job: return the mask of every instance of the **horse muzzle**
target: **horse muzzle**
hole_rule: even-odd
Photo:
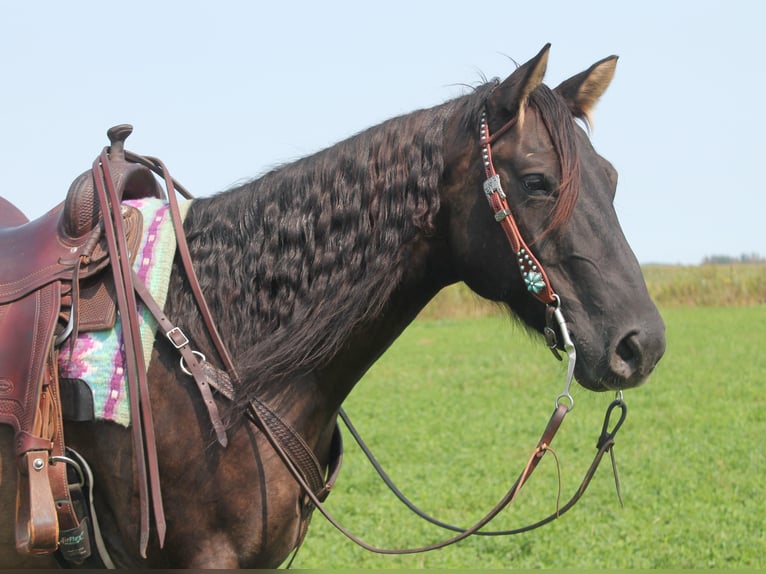
[[[602,348],[606,348],[606,353],[599,357],[592,351],[597,347],[578,337],[576,331],[571,335],[578,352],[578,360],[575,370],[575,377],[582,386],[594,391],[619,390],[637,387],[646,381],[664,354],[666,346],[664,322],[659,317],[656,324],[627,329],[620,335],[613,338],[612,342]]]

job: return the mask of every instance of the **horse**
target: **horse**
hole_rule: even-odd
[[[231,399],[215,395],[225,419],[228,446],[218,445],[200,393],[183,371],[171,342],[159,336],[154,343],[148,376],[167,529],[163,544],[153,535],[144,554],[140,551],[138,497],[130,434],[126,427],[105,421],[66,422],[65,440],[89,462],[95,481],[94,499],[104,544],[115,566],[132,568],[276,568],[305,537],[313,506],[261,430],[244,414],[255,397],[294,429],[326,471],[339,408],[366,371],[440,290],[461,280],[480,296],[499,303],[533,332],[544,333],[549,306],[538,297],[541,281],[555,290],[556,304],[565,317],[578,358],[573,375],[582,386],[593,391],[621,391],[644,383],[665,351],[664,323],[647,290],[641,269],[621,229],[613,204],[617,183],[617,170],[594,149],[587,133],[592,111],[612,80],[618,57],[607,57],[552,89],[543,83],[549,45],[502,80],[490,80],[449,101],[384,121],[320,152],[276,168],[245,184],[192,202],[183,225],[193,265],[223,341],[230,352],[239,375]],[[164,311],[213,365],[221,367],[217,352],[198,310],[181,262],[176,256]],[[13,540],[15,471],[5,462],[1,476],[0,564],[12,568],[56,566],[52,557],[17,555]],[[491,161],[509,206],[498,215],[487,204],[487,138],[480,130],[491,132]],[[519,263],[498,220],[512,216],[534,262],[534,276]],[[12,434],[0,427],[3,462],[12,460]]]

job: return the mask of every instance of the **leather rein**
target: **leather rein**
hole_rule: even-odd
[[[610,452],[619,496],[619,486],[613,452],[614,437],[626,418],[627,408],[620,393],[607,409],[595,456],[575,494],[552,514],[533,524],[512,530],[488,531],[481,530],[516,498],[550,446],[566,415],[574,405],[570,390],[576,358],[576,353],[560,308],[560,300],[552,289],[545,271],[525,242],[514,219],[492,160],[491,144],[515,125],[517,118],[512,119],[491,136],[484,112],[480,128],[480,145],[486,178],[483,188],[495,217],[506,234],[528,291],[546,306],[546,337],[549,347],[560,360],[555,327],[558,328],[568,360],[565,388],[556,398],[554,410],[538,442],[516,480],[496,505],[472,526],[465,528],[452,525],[431,517],[412,504],[391,481],[361,438],[341,407],[339,415],[372,464],[388,486],[411,510],[423,518],[457,534],[443,541],[414,548],[390,549],[376,547],[353,535],[333,517],[323,503],[333,486],[339,471],[342,445],[337,425],[331,447],[336,453],[326,474],[303,438],[261,401],[253,397],[246,415],[263,433],[303,491],[310,504],[317,508],[333,526],[355,543],[370,551],[385,554],[410,554],[442,548],[474,535],[496,536],[518,534],[547,524],[569,510],[584,494],[605,453]],[[193,196],[173,178],[160,160],[124,151],[126,159],[146,166],[164,180],[181,260],[199,310],[223,367],[219,369],[208,362],[204,355],[192,349],[186,334],[168,319],[133,272],[136,294],[159,323],[161,330],[181,356],[181,369],[196,381],[207,408],[218,441],[223,447],[227,444],[226,432],[209,389],[230,400],[239,379],[231,357],[217,329],[193,268],[179,213],[176,192],[190,200]],[[158,477],[151,481],[156,498],[154,502],[155,520],[160,528],[160,546],[165,536]],[[611,421],[615,409],[620,411],[617,423]],[[106,164],[106,149],[99,163]],[[111,178],[105,177],[108,187]]]

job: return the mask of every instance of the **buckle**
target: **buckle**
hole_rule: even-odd
[[[165,335],[168,339],[174,346],[177,350],[189,344],[189,340],[180,328],[174,327],[165,333]]]

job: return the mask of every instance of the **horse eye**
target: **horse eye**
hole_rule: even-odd
[[[541,174],[531,174],[523,177],[522,181],[525,189],[530,195],[547,195],[549,192],[545,177]]]

